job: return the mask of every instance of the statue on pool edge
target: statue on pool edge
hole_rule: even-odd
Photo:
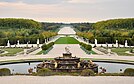
[[[70,53],[69,46],[65,47],[65,49],[66,53]]]

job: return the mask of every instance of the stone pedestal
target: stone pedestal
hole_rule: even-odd
[[[27,55],[27,49],[24,49],[24,55]]]

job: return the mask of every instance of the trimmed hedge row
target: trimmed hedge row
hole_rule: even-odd
[[[1,68],[0,71],[0,76],[7,76],[11,75],[11,73],[10,69],[6,68]]]
[[[93,72],[91,69],[85,69],[84,71],[83,69],[80,75],[83,76],[95,76],[94,70]]]
[[[83,71],[76,73],[78,72],[73,73],[61,72],[54,72],[51,70],[47,68],[42,68],[44,69],[39,69],[37,73],[33,73],[32,75],[39,76],[45,76],[58,75],[71,75],[84,76],[134,76],[134,69],[132,68],[128,68],[123,72],[125,73],[109,73],[99,74],[95,74],[93,70],[89,69],[81,70]]]
[[[134,76],[134,68],[127,68],[126,70],[125,68],[124,75],[127,76]]]
[[[47,68],[42,68],[44,69],[40,69],[37,73],[38,76],[48,76],[52,75],[52,71],[51,70]]]
[[[42,45],[41,49],[42,47],[42,50],[46,50],[53,46],[54,44],[54,42],[52,42],[50,43],[46,45],[47,44]]]
[[[80,45],[86,49],[86,50],[91,51],[92,50],[92,46],[84,43],[82,42],[78,45]]]

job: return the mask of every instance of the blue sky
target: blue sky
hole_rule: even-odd
[[[133,18],[134,16],[134,0],[0,0],[0,18],[26,18],[33,19],[38,21],[55,22],[95,22],[97,21],[110,19],[117,18]]]

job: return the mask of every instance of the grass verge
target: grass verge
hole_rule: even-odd
[[[24,50],[22,49],[24,48],[6,48],[2,50],[9,52],[8,53],[0,55],[1,56],[12,56]]]
[[[58,39],[55,41],[55,44],[79,44],[79,41],[72,37],[62,37]]]
[[[121,56],[134,56],[134,54],[125,53],[127,52],[125,51],[130,51],[132,49],[130,48],[111,48],[112,52],[114,52]]]

